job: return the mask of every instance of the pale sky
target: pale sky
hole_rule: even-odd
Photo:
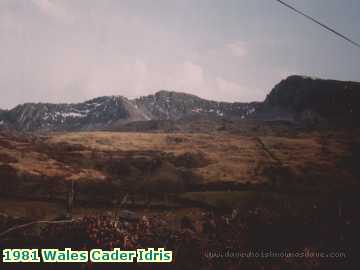
[[[130,98],[150,94],[162,89],[192,93],[208,99],[227,101],[261,101],[276,83],[290,74],[299,74],[334,79],[360,81],[360,49],[350,44],[282,6],[274,0],[82,0],[0,0],[0,108],[10,108],[23,102],[77,102],[104,95],[122,95]],[[287,0],[286,1],[360,43],[360,0]]]

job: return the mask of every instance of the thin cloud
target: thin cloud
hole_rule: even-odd
[[[235,41],[237,42],[233,42],[226,45],[226,47],[230,50],[232,54],[238,57],[243,57],[247,55],[248,55],[248,51],[244,43],[240,41]]]
[[[32,2],[44,15],[48,16],[65,23],[69,23],[73,21],[73,16],[64,7],[59,4],[61,3],[57,1],[43,0],[31,0]]]
[[[217,94],[218,100],[229,101],[249,102],[258,100],[262,100],[262,93],[257,91],[250,85],[247,82],[243,81],[239,83],[231,80],[226,79],[222,77],[216,77],[215,82],[217,90]]]

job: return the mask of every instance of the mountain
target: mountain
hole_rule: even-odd
[[[331,80],[326,80],[302,76],[294,75],[283,80],[272,89],[257,113],[257,118],[269,119],[286,120],[314,124],[323,123],[339,125],[359,125],[360,115],[360,83],[356,82],[351,82]]]
[[[160,91],[152,95],[150,95],[131,100],[121,96],[108,96],[96,98],[82,103],[70,104],[28,103],[19,105],[8,111],[3,112],[0,116],[0,121],[16,130],[23,131],[70,131],[93,130],[105,130],[117,128],[127,123],[140,121],[159,120],[178,120],[183,118],[196,116],[213,117],[224,117],[228,118],[237,117],[245,117],[255,112],[258,103],[234,103],[210,101],[189,94],[167,91]]]
[[[0,129],[14,129],[20,131],[39,131],[43,132],[54,131],[110,130],[154,130],[158,129],[177,130],[180,125],[188,130],[195,128],[202,123],[208,122],[210,127],[213,120],[237,120],[246,119],[266,121],[275,121],[279,120],[289,122],[317,126],[325,125],[346,126],[359,126],[360,120],[360,83],[329,80],[293,75],[283,80],[274,87],[267,96],[264,102],[241,103],[237,102],[232,103],[211,101],[189,94],[162,90],[154,94],[134,99],[130,99],[120,96],[107,96],[95,98],[82,103],[68,104],[30,103],[19,105],[12,109],[6,111],[0,110]],[[219,128],[224,125],[220,123]]]
[[[3,114],[3,121],[10,124],[15,130],[28,131],[49,131],[86,130],[101,129],[106,125],[115,121],[123,121],[123,122],[140,120],[144,119],[133,110],[131,102],[125,98],[112,96],[113,97],[100,97],[82,103],[72,104],[27,103],[16,107]]]
[[[1,109],[0,110],[0,130],[5,128],[6,122],[5,124],[4,118],[5,120],[6,111]]]
[[[167,91],[160,91],[155,94],[139,98],[134,100],[137,107],[147,115],[149,119],[156,120],[178,120],[191,115],[202,115],[218,117],[224,117],[226,118],[246,116],[255,112],[258,104],[256,102],[250,103],[241,103],[237,102],[233,103],[211,101],[192,95],[183,93]]]

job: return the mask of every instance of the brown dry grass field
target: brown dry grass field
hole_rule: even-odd
[[[106,173],[98,169],[87,166],[81,166],[81,159],[91,159],[93,153],[99,152],[105,155],[112,155],[119,152],[127,154],[134,157],[141,156],[141,152],[152,151],[172,154],[177,157],[186,154],[199,155],[208,161],[191,169],[194,174],[202,177],[205,182],[221,182],[232,181],[246,183],[259,183],[266,182],[268,177],[263,171],[266,167],[280,165],[285,166],[296,174],[303,174],[310,171],[314,171],[323,176],[351,177],[347,169],[339,167],[339,161],[346,157],[349,146],[352,141],[343,138],[339,135],[301,134],[295,137],[285,137],[263,136],[259,137],[224,134],[190,134],[138,133],[92,132],[78,132],[76,133],[54,133],[41,139],[41,145],[60,145],[60,150],[63,144],[70,145],[80,148],[63,153],[68,156],[69,160],[73,159],[79,161],[74,163],[64,161],[35,146],[33,141],[19,141],[4,137],[0,138],[0,165],[7,164],[14,168],[20,173],[27,173],[36,175],[55,176],[62,177],[66,179],[83,179],[100,181],[106,178]]]
[[[196,211],[203,207],[244,208],[260,203],[286,205],[290,202],[300,208],[305,205],[319,204],[326,195],[318,196],[319,192],[325,190],[333,185],[333,190],[347,185],[351,191],[351,184],[358,183],[360,172],[356,162],[359,157],[360,135],[332,131],[299,133],[291,136],[276,136],[264,134],[242,135],[223,133],[146,133],[100,132],[53,133],[45,135],[29,135],[0,134],[0,212],[22,217],[29,217],[37,219],[51,219],[64,213],[66,205],[67,188],[63,181],[71,180],[89,187],[78,190],[78,196],[73,212],[74,216],[102,213],[115,210],[118,204],[113,204],[114,198],[119,202],[128,191],[122,191],[123,186],[144,179],[148,181],[171,181],[175,179],[193,178],[199,181],[201,189],[188,188],[176,190],[169,201],[155,194],[152,202],[147,204],[147,194],[142,190],[136,192],[137,201],[128,201],[127,207],[141,213],[152,214],[160,212],[171,219]],[[291,193],[306,187],[306,194]],[[123,184],[119,190],[111,189],[119,183]],[[99,191],[99,185],[110,188]]]
[[[49,143],[59,143],[64,142],[72,144],[79,144],[92,149],[103,151],[158,151],[180,155],[186,153],[201,153],[210,162],[207,166],[195,169],[196,173],[202,176],[208,181],[258,181],[261,179],[255,179],[256,169],[261,163],[265,163],[269,161],[266,155],[258,146],[256,140],[250,137],[215,135],[193,134],[160,134],[138,133],[119,133],[96,132],[92,133],[78,133],[56,134],[52,135],[48,140]]]
[[[93,132],[89,133],[76,133],[54,134],[49,137],[47,143],[54,143],[64,142],[72,144],[80,144],[88,148],[104,151],[135,151],[150,150],[161,151],[180,155],[186,153],[202,153],[210,163],[203,167],[195,169],[196,173],[200,175],[208,182],[226,181],[253,182],[262,182],[267,180],[259,173],[263,167],[274,164],[278,160],[284,165],[288,166],[297,173],[301,174],[307,169],[318,169],[320,174],[336,175],[340,177],[351,177],[346,169],[342,170],[338,165],[339,161],[348,154],[349,146],[353,138],[345,139],[339,134],[325,136],[321,134],[301,134],[295,137],[264,136],[258,137],[223,134],[166,134],[132,133]],[[262,146],[259,139],[267,149]]]

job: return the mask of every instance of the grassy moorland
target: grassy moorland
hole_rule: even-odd
[[[0,135],[0,167],[1,195],[6,196],[32,199],[63,200],[67,196],[69,183],[74,183],[76,197],[79,202],[117,204],[126,194],[130,194],[126,203],[136,205],[156,203],[161,204],[177,197],[183,201],[189,196],[185,193],[201,194],[201,201],[207,203],[206,191],[244,191],[288,193],[323,193],[351,189],[358,184],[359,171],[356,164],[360,142],[358,136],[340,132],[314,132],[300,133],[290,136],[278,136],[262,134],[242,135],[217,132],[208,134],[200,133],[142,133],[108,132],[77,132],[75,133],[55,133],[44,136],[4,134]],[[236,201],[240,199],[235,192],[231,197]],[[178,204],[179,200],[173,200],[174,205]]]
[[[360,141],[358,132],[326,131],[284,133],[280,135],[265,132],[244,134],[223,132],[199,133],[152,133],[96,132],[58,133],[43,135],[0,133],[0,234],[8,229],[28,222],[69,218],[69,212],[77,221],[67,225],[41,225],[31,226],[1,236],[0,248],[12,246],[38,247],[39,243],[49,247],[60,246],[78,248],[128,248],[154,246],[158,245],[176,250],[177,269],[193,269],[194,265],[204,269],[234,269],[250,266],[258,270],[268,264],[286,269],[321,269],[327,265],[324,261],[314,260],[318,268],[313,267],[314,261],[306,259],[300,260],[244,261],[240,260],[216,261],[204,257],[204,250],[250,250],[256,248],[271,248],[275,250],[327,250],[329,245],[351,257],[354,253],[354,232],[359,226],[358,208]],[[134,211],[139,216],[147,216],[150,222],[140,220],[134,221],[129,225],[117,216],[124,208]],[[342,264],[345,260],[336,260],[336,265]],[[69,197],[73,202],[69,209]],[[238,214],[232,215],[234,208]],[[149,226],[144,233],[143,227]]]

